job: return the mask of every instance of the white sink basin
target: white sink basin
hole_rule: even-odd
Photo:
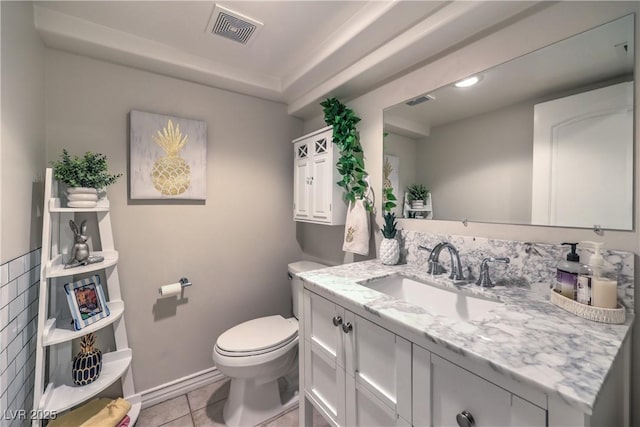
[[[434,314],[445,316],[453,320],[463,321],[488,319],[496,316],[492,311],[504,305],[501,301],[450,289],[446,289],[410,278],[402,275],[394,275],[361,284],[369,288],[421,307]]]

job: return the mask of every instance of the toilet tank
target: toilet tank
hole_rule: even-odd
[[[315,270],[328,267],[327,266],[319,263],[308,261],[300,261],[288,264],[288,276],[292,286],[293,308],[293,315],[297,318],[299,318],[298,301],[298,295],[302,288],[302,280],[294,275],[298,273]]]

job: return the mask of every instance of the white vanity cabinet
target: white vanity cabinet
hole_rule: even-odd
[[[413,349],[413,426],[478,426],[517,426],[540,427],[546,426],[546,410],[539,407],[482,378],[414,344]]]
[[[411,343],[381,327],[306,289],[304,295],[304,389],[305,397],[310,400],[328,421],[337,426],[410,426],[411,412]]]
[[[336,166],[339,155],[339,149],[332,143],[333,137],[332,127],[327,127],[304,136],[293,141],[294,153],[294,185],[293,216],[295,221],[310,222],[329,225],[345,225],[347,205],[342,198],[343,190],[337,183],[341,178]]]

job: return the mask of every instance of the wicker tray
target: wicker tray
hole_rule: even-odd
[[[626,311],[624,307],[620,306],[614,309],[603,308],[586,305],[567,298],[551,289],[550,294],[550,302],[580,317],[590,320],[598,322],[616,324],[620,324],[625,322]]]

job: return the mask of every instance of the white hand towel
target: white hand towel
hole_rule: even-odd
[[[369,213],[366,209],[365,200],[359,199],[354,202],[350,202],[348,207],[345,228],[343,251],[350,252],[362,255],[368,255],[369,251],[370,232],[369,217]]]

